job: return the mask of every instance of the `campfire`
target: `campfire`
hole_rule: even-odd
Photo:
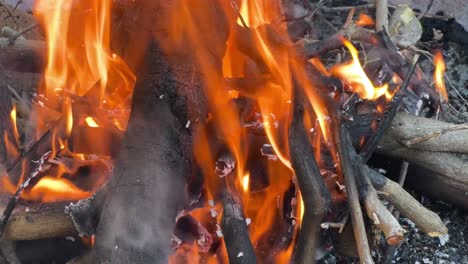
[[[2,249],[3,255],[28,261],[39,259],[59,263],[176,263],[313,263],[330,254],[359,259],[360,263],[389,262],[405,238],[407,227],[401,224],[400,214],[415,224],[428,237],[443,237],[447,235],[446,223],[403,188],[407,175],[421,183],[420,191],[467,209],[468,163],[457,154],[466,153],[467,125],[437,120],[450,101],[444,78],[446,67],[441,50],[422,53],[414,48],[419,22],[412,10],[405,5],[392,8],[390,18],[386,0],[362,7],[331,6],[326,1],[206,0],[147,1],[143,0],[35,0],[32,16],[13,6],[2,4],[13,24],[2,29],[0,78],[0,203],[4,211],[0,221],[0,234],[10,247],[14,241],[39,241],[33,247],[38,247],[43,239],[66,239],[80,245],[58,253],[9,251]],[[342,22],[341,27],[317,40],[317,36],[326,32],[317,21],[325,20],[322,12],[338,13]],[[17,80],[34,79],[29,91],[18,93],[9,82],[14,72]],[[390,158],[392,167],[401,168],[400,175],[387,174],[378,164]],[[432,72],[425,71],[419,64],[423,55],[433,58]],[[21,26],[16,12],[32,21],[29,26]],[[408,168],[418,168],[427,178],[408,173]]]

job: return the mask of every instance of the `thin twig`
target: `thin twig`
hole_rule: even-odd
[[[15,10],[17,9],[19,5],[23,3],[23,0],[18,0],[17,3],[16,3],[14,8],[13,11],[17,11]]]
[[[424,12],[420,13],[420,15],[416,18],[419,20],[420,20],[427,15],[427,14],[432,7],[434,2],[434,0],[428,0],[430,1],[428,5],[426,10]]]
[[[0,1],[0,6],[4,7],[8,14],[13,20],[17,29],[19,26],[18,22],[15,15],[14,15],[12,10],[9,7],[9,6],[2,1]]]
[[[393,98],[388,107],[389,108],[385,113],[378,126],[375,132],[369,139],[361,150],[360,155],[364,162],[367,162],[377,147],[378,144],[381,140],[385,131],[391,124],[392,120],[393,120],[402,101],[405,96],[413,74],[416,68],[419,59],[419,55],[417,53],[414,58],[411,66],[402,85]]]
[[[248,26],[245,21],[241,13],[240,12],[239,8],[236,1],[235,0],[231,0],[231,5],[235,11],[241,22],[243,26],[243,27],[248,28]]]
[[[35,23],[25,28],[17,33],[13,36],[11,36],[8,40],[9,45],[13,45],[16,40],[21,36],[26,33],[36,28],[40,24]]]
[[[384,28],[388,28],[388,4],[387,0],[376,0],[376,22],[375,26],[377,32],[380,31],[384,30]]]
[[[0,239],[4,232],[7,225],[9,219],[16,205],[16,203],[25,188],[28,187],[32,180],[38,176],[42,172],[48,169],[52,165],[46,163],[52,151],[48,151],[42,156],[39,161],[35,162],[37,166],[31,173],[29,177],[19,185],[15,193],[11,196],[7,205],[0,219]]]

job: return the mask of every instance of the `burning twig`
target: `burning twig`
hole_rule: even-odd
[[[31,172],[28,178],[23,182],[19,185],[15,193],[11,197],[8,203],[0,220],[0,238],[1,238],[5,229],[9,219],[16,205],[16,203],[24,189],[29,186],[32,180],[36,178],[40,173],[46,170],[51,166],[45,163],[48,159],[51,152],[46,152],[39,160],[34,162],[36,164],[34,169]]]
[[[377,147],[385,132],[392,122],[395,117],[402,100],[406,94],[412,76],[416,68],[419,59],[419,55],[415,55],[411,68],[410,68],[402,85],[392,99],[392,100],[388,106],[388,110],[386,111],[375,132],[368,140],[360,152],[360,155],[365,162],[369,159]]]
[[[232,196],[225,190],[222,197],[224,210],[223,211],[222,225],[221,227],[229,258],[229,263],[238,264],[247,264],[256,263],[256,256],[252,245],[250,239],[248,231],[248,227],[243,216],[242,209]]]
[[[315,160],[313,150],[309,143],[303,122],[304,108],[300,94],[298,87],[295,87],[293,118],[289,130],[289,139],[291,162],[304,202],[304,214],[299,235],[298,240],[294,254],[294,263],[315,263],[315,250],[318,245],[318,236],[320,229],[320,224],[329,207],[331,199],[330,194],[323,180]]]

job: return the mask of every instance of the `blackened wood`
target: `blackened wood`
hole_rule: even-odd
[[[221,227],[229,259],[229,263],[234,264],[253,264],[257,262],[255,253],[249,236],[248,227],[243,214],[242,208],[230,194],[226,191],[222,194],[223,208],[223,214]]]
[[[413,63],[406,76],[407,77],[404,81],[400,88],[397,92],[392,99],[391,103],[386,107],[388,108],[385,112],[383,117],[380,121],[374,133],[366,142],[364,146],[360,151],[360,155],[365,162],[367,162],[377,147],[383,136],[385,132],[391,124],[405,95],[411,80],[413,74],[416,68],[419,57],[419,54],[414,56]]]
[[[304,204],[304,214],[298,239],[293,258],[294,263],[315,263],[315,252],[318,246],[318,237],[320,230],[320,225],[330,205],[331,197],[329,192],[322,178],[321,174],[314,157],[314,153],[309,140],[307,136],[303,121],[304,113],[303,101],[305,97],[298,91],[302,88],[295,86],[293,118],[289,128],[289,143],[291,164],[294,171],[303,200]]]

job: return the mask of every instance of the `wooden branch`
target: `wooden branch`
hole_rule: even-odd
[[[344,135],[341,143],[349,155],[350,158],[355,167],[357,181],[359,185],[359,193],[362,200],[363,200],[367,215],[379,229],[383,232],[388,244],[393,245],[397,245],[404,237],[404,231],[398,222],[391,213],[382,203],[378,198],[377,193],[363,168],[365,166],[363,161],[356,152],[353,146],[348,132],[346,127],[342,127],[342,132]]]
[[[70,216],[65,211],[65,206],[62,202],[57,204],[45,204],[38,208],[33,208],[27,212],[24,209],[15,211],[10,218],[10,220],[7,225],[4,234],[4,238],[10,240],[32,240],[56,237],[62,237],[76,235],[77,232]]]
[[[401,145],[407,148],[414,149],[432,151],[464,153],[468,155],[468,124],[461,124],[459,125],[422,117],[417,117],[413,115],[402,112],[397,114],[391,126],[386,133],[384,137],[386,142],[392,142],[391,145],[385,145],[388,147]]]
[[[404,216],[409,218],[412,221],[424,232],[430,236],[440,236],[448,233],[448,229],[437,214],[427,209],[423,206],[400,186],[399,184],[390,180],[376,171],[371,169],[366,166],[363,169],[368,176],[375,188],[379,191],[386,193],[385,199],[394,205]]]
[[[18,39],[11,45],[9,38],[0,38],[0,62],[5,69],[14,71],[25,72],[40,72],[43,66],[45,59],[47,47],[46,43],[44,41],[34,40],[28,40]]]
[[[387,28],[388,28],[388,4],[387,0],[376,0],[376,29],[377,31],[381,31]]]
[[[224,207],[222,221],[222,230],[230,263],[237,264],[254,264],[257,262],[255,252],[251,243],[248,231],[248,227],[245,221],[241,207],[227,191],[225,191],[222,198]]]
[[[345,126],[339,125],[333,129],[336,148],[338,152],[345,181],[347,196],[353,227],[355,239],[360,260],[361,263],[373,263],[367,238],[367,235],[363,219],[361,208],[359,201],[359,194],[356,181],[356,171],[352,160],[349,153],[342,143],[346,141],[345,134]]]
[[[305,97],[300,95],[299,87],[295,86],[293,118],[289,130],[289,139],[291,162],[304,203],[304,214],[298,239],[293,258],[295,263],[315,263],[315,251],[318,246],[318,235],[320,231],[320,225],[330,205],[331,197],[320,173],[320,171],[314,158],[314,153],[307,136],[303,121],[304,110],[302,101]]]

